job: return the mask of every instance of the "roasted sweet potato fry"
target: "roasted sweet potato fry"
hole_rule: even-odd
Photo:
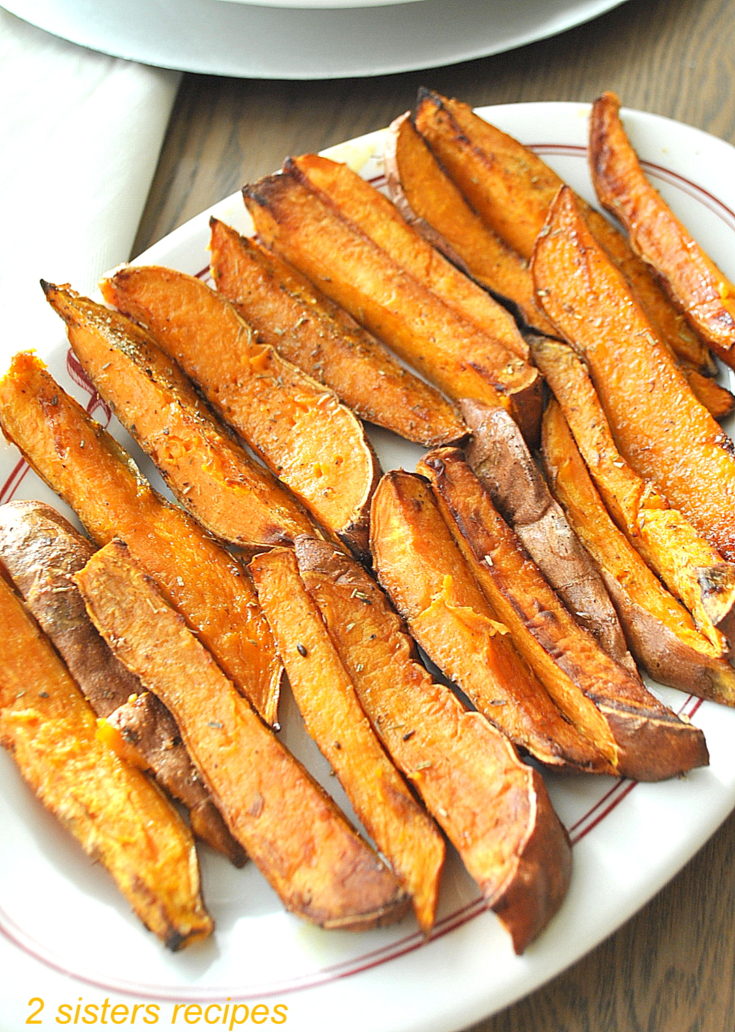
[[[440,506],[493,609],[509,629],[518,648],[561,709],[580,732],[593,742],[619,774],[640,780],[658,780],[673,776],[708,762],[703,733],[679,719],[644,688],[641,682],[603,652],[593,637],[576,622],[529,559],[516,536],[492,505],[491,499],[458,450],[445,448],[429,453],[418,467],[430,477]]]
[[[397,919],[405,913],[409,901],[391,872],[349,825],[337,806],[258,717],[175,610],[168,605],[152,579],[129,556],[127,546],[114,538],[75,576],[92,620],[117,656],[150,688],[173,713],[188,749],[234,835],[239,840],[290,911],[323,927],[360,929]]]
[[[439,511],[428,482],[414,474],[394,470],[383,477],[374,496],[371,521],[371,549],[378,579],[407,624],[415,640],[445,675],[459,686],[472,703],[518,746],[552,769],[566,767],[596,772],[613,773],[598,751],[568,723],[525,661],[519,655],[505,626],[500,623],[483,595]]]
[[[412,643],[378,586],[361,567],[323,541],[298,539],[295,549],[303,582],[318,605],[364,709],[394,761],[420,793],[426,805],[455,846],[466,867],[510,933],[515,950],[520,953],[539,934],[558,909],[567,890],[571,868],[571,853],[566,833],[552,807],[539,773],[520,761],[512,744],[479,713],[466,711],[451,690],[435,683],[415,658]]]
[[[360,704],[354,688],[318,610],[302,583],[293,550],[279,549],[254,559],[250,567],[262,607],[273,631],[297,703],[309,733],[331,765],[364,826],[412,899],[421,928],[428,933],[434,922],[439,883],[445,856],[444,840],[424,809],[420,806],[384,750]]]
[[[681,513],[674,509],[625,462],[617,448],[600,401],[582,361],[566,343],[548,338],[532,338],[534,356],[561,407],[577,445],[609,512],[619,527],[673,594],[677,596],[691,613],[698,629],[722,655],[728,653],[735,626],[735,566],[726,562]]]
[[[593,238],[569,190],[562,188],[550,212],[547,232],[540,235],[532,265],[539,300],[558,329],[583,354],[619,450],[632,468],[686,516],[726,561],[735,561],[735,456],[731,442],[706,409],[695,398],[683,376],[630,293],[625,280]]]
[[[427,446],[460,440],[467,432],[457,412],[439,392],[404,368],[379,341],[272,252],[213,217],[210,221],[211,269],[216,288],[234,304],[247,323],[252,326],[262,340],[315,379],[333,389],[340,399],[362,418],[397,433],[400,437]]]
[[[508,407],[529,437],[536,437],[540,417],[541,381],[537,371],[442,301],[351,222],[340,216],[338,209],[322,195],[308,187],[291,171],[265,178],[244,189],[245,200],[261,239],[311,280],[318,287],[451,398],[475,397]]]
[[[384,156],[389,195],[406,221],[412,225],[432,244],[484,288],[513,303],[523,321],[541,332],[554,333],[553,329],[535,302],[532,279],[526,261],[494,232],[470,206],[457,186],[447,174],[415,127],[410,114],[406,112],[389,126]]]
[[[243,566],[206,535],[189,515],[162,500],[142,478],[127,454],[51,377],[41,362],[29,353],[16,354],[6,375],[0,381],[0,426],[46,483],[68,503],[94,540],[101,545],[117,535],[125,539],[134,555],[156,575],[171,599],[237,685],[269,723],[275,719],[279,686],[282,672],[267,625]]]
[[[700,246],[646,177],[620,117],[620,101],[614,93],[605,92],[593,104],[590,122],[589,157],[593,181],[600,203],[622,221],[634,249],[657,273],[675,303],[685,314],[694,328],[725,363],[735,368],[735,287]]]
[[[713,378],[702,374],[699,370],[688,367],[682,362],[682,369],[690,387],[697,398],[717,421],[720,422],[735,412],[735,395],[726,387]]]
[[[0,506],[0,565],[41,627],[56,648],[89,704],[101,720],[100,731],[104,739],[137,766],[153,774],[170,795],[187,807],[194,833],[240,866],[245,859],[241,846],[232,838],[184,749],[174,720],[159,700],[146,694],[140,682],[113,655],[91,623],[72,577],[94,553],[94,546],[51,507],[41,502],[13,501]]]
[[[261,342],[228,301],[197,278],[163,267],[130,266],[119,270],[101,285],[106,298],[122,311],[147,327],[159,346],[185,370],[226,423],[231,425],[328,531],[335,534],[361,554],[367,546],[367,524],[370,496],[379,475],[378,462],[359,421],[334,395],[281,356],[274,348]]]
[[[552,497],[543,475],[530,453],[517,426],[502,409],[493,409],[476,402],[467,402],[461,407],[473,434],[466,451],[467,461],[490,494],[494,504],[508,524],[512,527],[529,555],[581,625],[591,632],[605,652],[632,672],[637,673],[614,608],[599,573],[567,522],[562,509]]]
[[[476,115],[468,105],[423,89],[419,94],[415,121],[417,128],[467,199],[486,223],[525,258],[530,259],[536,238],[543,227],[549,206],[562,183],[557,174],[528,148]],[[577,198],[594,235],[629,280],[649,318],[675,354],[694,368],[712,371],[714,367],[707,347],[691,330],[681,313],[674,308],[644,262],[635,255],[624,236],[601,215]]]
[[[215,422],[180,369],[140,327],[125,317],[65,287],[43,284],[48,302],[66,322],[69,340],[87,376],[127,430],[154,462],[179,502],[214,536],[251,554],[275,545],[292,543],[295,536],[316,531],[306,513],[265,468],[257,462]]]
[[[332,161],[319,155],[308,154],[287,160],[285,168],[335,206],[340,215],[353,224],[413,277],[469,322],[474,324],[513,354],[528,360],[528,348],[511,314],[440,253],[409,224],[390,200],[346,165]]]
[[[564,507],[571,524],[598,566],[614,600],[634,655],[655,680],[693,694],[732,706],[735,702],[735,671],[711,644],[697,632],[690,615],[663,586],[628,540],[615,525],[593,483],[558,404],[552,401],[545,412],[543,424],[543,455],[549,481],[556,496]]]
[[[193,840],[184,822],[156,786],[139,771],[125,762],[97,738],[95,716],[58,656],[4,578],[0,576],[0,617],[4,631],[0,645],[0,743],[10,751],[21,773],[46,808],[70,831],[86,852],[106,868],[140,920],[170,948],[175,950],[208,936],[214,927],[201,899],[199,873]]]

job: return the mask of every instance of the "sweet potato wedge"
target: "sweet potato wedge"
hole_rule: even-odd
[[[232,426],[282,482],[287,485],[323,527],[362,554],[367,546],[367,523],[370,498],[379,474],[378,462],[358,419],[327,389],[282,357],[273,347],[262,343],[226,299],[196,278],[174,270],[160,267],[131,266],[120,269],[101,285],[105,299],[146,327],[160,347],[185,370],[225,422]]]
[[[473,435],[466,450],[467,461],[490,494],[494,504],[505,520],[513,529],[531,558],[582,626],[592,633],[604,651],[636,675],[636,669],[611,600],[595,566],[567,522],[562,509],[553,498],[543,475],[529,451],[517,426],[503,410],[490,408],[475,402],[465,402],[462,408]]]
[[[139,681],[116,659],[89,620],[83,601],[72,579],[93,554],[95,547],[48,504],[30,501],[12,501],[0,506],[0,564],[28,609],[57,650],[86,699],[102,722],[100,730],[106,741],[142,769],[152,773],[160,785],[187,808],[194,832],[238,866],[246,860],[241,847],[232,838],[183,747],[175,722],[160,701],[146,694]],[[116,738],[106,730],[115,727]]]
[[[372,578],[348,556],[341,555],[325,541],[298,539],[295,550],[303,582],[319,608],[364,709],[393,760],[419,792],[425,804],[451,840],[485,898],[510,933],[515,950],[519,953],[539,934],[559,908],[567,890],[571,869],[571,853],[566,832],[558,819],[539,774],[520,761],[512,744],[479,713],[467,711],[449,688],[436,684],[415,658],[413,646],[401,622]]]
[[[589,161],[595,190],[602,205],[618,218],[627,230],[632,247],[657,273],[674,302],[686,315],[693,327],[726,364],[735,368],[735,287],[706,253],[649,181],[625,130],[620,114],[620,101],[613,92],[604,92],[593,104],[590,120]]]
[[[292,171],[283,171],[244,188],[245,201],[261,239],[308,277],[311,281],[450,398],[475,397],[509,408],[529,436],[537,436],[540,415],[541,381],[537,371],[455,311],[410,274],[355,225],[344,218],[327,198],[306,186]]]
[[[312,377],[334,390],[338,397],[360,417],[425,447],[459,440],[467,433],[457,412],[439,392],[401,366],[381,343],[275,254],[216,219],[210,219],[211,272],[217,289],[234,304],[246,322],[254,328],[259,338]]]
[[[682,369],[690,387],[697,398],[717,421],[720,422],[735,412],[735,395],[726,387],[713,378],[702,373],[682,363]]]
[[[535,301],[532,279],[526,261],[494,232],[470,206],[459,189],[437,160],[407,112],[392,123],[387,134],[384,159],[389,195],[405,220],[412,225],[437,249],[486,289],[512,303],[525,324],[545,333],[555,332]]]
[[[276,654],[269,629],[243,565],[207,536],[189,515],[161,499],[141,477],[132,461],[114,439],[59,387],[38,359],[28,353],[16,354],[6,375],[0,381],[0,426],[46,483],[74,510],[92,538],[101,545],[117,535],[125,539],[134,555],[150,569],[227,673],[269,723],[275,719],[282,668]]]
[[[417,128],[467,199],[485,222],[526,259],[530,258],[537,235],[543,227],[549,206],[562,183],[557,174],[528,148],[476,115],[468,105],[423,89],[419,94],[415,119]],[[680,359],[695,368],[711,372],[714,368],[708,348],[691,330],[682,314],[673,306],[645,263],[635,255],[624,236],[601,215],[577,198],[594,235],[629,280],[640,302],[666,342]]]
[[[552,769],[568,768],[596,772],[613,773],[598,751],[568,723],[524,660],[519,655],[505,626],[499,622],[478,586],[439,511],[429,484],[417,475],[394,470],[383,477],[373,498],[371,525],[371,546],[377,578],[408,625],[413,637],[442,672],[460,688],[481,713],[510,738],[513,743]]]
[[[360,704],[354,688],[318,610],[302,583],[293,551],[280,549],[255,558],[250,566],[259,599],[273,631],[296,700],[307,730],[336,773],[360,820],[412,900],[421,929],[428,933],[434,922],[440,877],[445,857],[444,840],[424,809],[420,806],[384,750]]]
[[[559,403],[576,443],[608,510],[619,527],[672,593],[678,597],[693,616],[696,626],[721,655],[731,652],[730,640],[735,632],[735,566],[726,562],[681,513],[674,509],[624,461],[616,445],[600,401],[582,361],[566,343],[548,338],[532,338],[534,357]]]
[[[592,237],[570,191],[563,188],[549,211],[548,231],[539,237],[532,265],[539,301],[558,330],[583,354],[619,450],[639,476],[652,483],[671,505],[683,513],[726,561],[735,561],[735,454],[731,442],[703,405],[695,398],[683,376],[630,293],[626,281]]]
[[[175,950],[208,936],[214,927],[201,899],[199,873],[193,840],[186,825],[165,797],[143,773],[125,763],[96,737],[96,717],[58,656],[4,578],[0,576],[0,617],[4,631],[0,648],[0,743],[10,751],[22,775],[47,809],[69,830],[86,852],[106,868],[140,920],[171,949]]]
[[[188,749],[234,835],[240,841],[290,912],[323,927],[360,929],[397,919],[405,913],[409,901],[393,875],[348,823],[337,806],[288,751],[235,688],[205,648],[166,601],[144,569],[130,559],[127,547],[115,538],[95,554],[76,578],[92,620],[115,653],[173,713]]]
[[[544,414],[542,451],[549,481],[557,498],[564,507],[571,524],[598,566],[614,601],[634,655],[655,680],[698,696],[730,705],[735,704],[735,671],[696,629],[690,615],[663,586],[628,540],[615,525],[593,483],[558,403],[552,401]]]
[[[333,204],[341,216],[353,224],[413,277],[458,314],[494,339],[511,353],[526,360],[529,354],[527,345],[510,313],[440,253],[409,224],[390,200],[346,165],[314,154],[307,154],[288,159],[284,167],[312,190],[319,192],[324,200]]]
[[[561,709],[580,732],[588,737],[619,774],[639,780],[658,780],[673,776],[708,762],[703,733],[679,719],[644,688],[642,683],[600,649],[594,638],[577,623],[529,559],[516,536],[495,509],[489,495],[457,449],[444,448],[429,453],[417,468],[429,476],[441,508],[493,609],[509,629],[518,648]]]
[[[70,343],[90,381],[134,439],[151,458],[180,504],[212,535],[251,554],[279,544],[290,544],[298,534],[315,533],[314,524],[270,472],[257,462],[211,417],[191,384],[176,365],[141,328],[126,317],[74,292],[71,288],[43,284],[47,300],[66,323]]]

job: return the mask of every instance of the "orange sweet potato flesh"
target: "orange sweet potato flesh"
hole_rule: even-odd
[[[525,259],[530,259],[537,235],[543,227],[549,206],[563,183],[556,173],[528,148],[476,115],[468,105],[423,89],[419,95],[415,121],[417,128],[472,206],[486,223]],[[594,236],[629,280],[641,304],[675,354],[695,368],[712,371],[714,367],[708,348],[692,331],[683,315],[673,306],[646,264],[636,256],[624,236],[601,215],[578,198]]]
[[[29,501],[12,501],[0,507],[0,564],[29,610],[53,644],[99,719],[102,736],[141,768],[154,774],[158,783],[187,808],[195,834],[240,866],[245,859],[241,846],[232,839],[183,746],[174,720],[159,700],[146,694],[139,681],[113,655],[88,619],[83,601],[72,579],[93,554],[95,547],[48,504]],[[115,728],[116,738],[106,732]]]
[[[390,196],[403,217],[433,245],[486,289],[513,303],[525,323],[544,333],[555,332],[535,302],[532,279],[526,261],[494,232],[469,205],[462,193],[437,160],[416,128],[409,112],[393,121],[389,128],[384,155],[386,176]]]
[[[516,425],[502,409],[491,409],[476,402],[465,402],[461,408],[473,433],[466,449],[467,461],[490,494],[497,509],[513,529],[531,558],[580,624],[591,632],[607,654],[636,674],[635,664],[630,654],[614,608],[598,571],[566,520],[562,509],[551,495],[543,474],[530,453]]]
[[[250,568],[262,606],[273,630],[294,696],[308,731],[338,777],[359,819],[411,898],[421,928],[427,933],[434,923],[440,878],[445,858],[444,840],[425,810],[421,807],[383,748],[361,706],[353,686],[317,608],[302,583],[293,551],[279,548],[252,561]]]
[[[482,593],[440,513],[429,484],[421,477],[399,470],[384,475],[372,501],[371,548],[378,580],[406,621],[413,637],[444,674],[458,686],[476,707],[518,746],[548,767],[613,773],[596,749],[568,723],[516,649],[506,627],[499,621]]]
[[[198,279],[175,270],[152,266],[130,266],[119,270],[101,286],[108,302],[147,327],[158,345],[183,368],[225,422],[231,425],[322,525],[360,553],[366,548],[369,501],[380,471],[377,460],[358,419],[333,394],[261,341],[226,300]]]
[[[288,159],[285,168],[334,205],[339,213],[357,227],[412,276],[457,313],[489,335],[514,355],[528,360],[528,348],[515,321],[508,311],[441,254],[412,227],[408,224],[394,204],[374,187],[345,165],[314,154]]]
[[[181,617],[169,606],[150,577],[130,559],[125,545],[115,538],[92,558],[76,578],[93,621],[114,652],[173,713],[188,749],[234,835],[238,839],[289,910],[307,920],[327,928],[362,929],[399,918],[406,912],[407,898],[390,871],[348,823],[333,801],[302,767],[238,692]]]
[[[631,294],[621,274],[595,242],[569,190],[561,190],[549,214],[548,232],[540,236],[532,264],[539,300],[561,334],[583,354],[619,450],[632,467],[686,517],[727,561],[735,561],[735,453],[728,437],[696,397]]]
[[[535,359],[561,407],[581,454],[608,509],[618,526],[674,595],[678,597],[694,617],[696,625],[716,650],[723,654],[731,650],[727,640],[735,629],[735,566],[726,562],[681,513],[676,510],[624,461],[615,443],[601,403],[582,361],[566,343],[548,338],[532,338]]]
[[[354,224],[341,216],[338,209],[323,195],[307,187],[293,171],[284,171],[244,188],[244,198],[260,238],[375,335],[450,398],[475,397],[509,408],[529,436],[536,437],[540,418],[541,381],[537,371],[489,335],[455,311],[390,256]]]
[[[679,719],[644,688],[640,680],[601,651],[594,638],[575,621],[520,546],[516,536],[500,516],[459,450],[445,448],[429,453],[418,467],[429,475],[442,510],[491,605],[509,629],[518,648],[561,709],[580,732],[593,742],[619,774],[639,780],[662,780],[708,762],[702,732]]]
[[[102,545],[116,535],[125,539],[134,555],[152,572],[227,673],[268,722],[274,721],[282,672],[269,629],[243,565],[206,535],[189,515],[164,501],[147,485],[121,446],[56,383],[39,360],[29,353],[18,353],[0,384],[0,424],[6,436],[15,443],[39,475],[75,512],[93,540]]]
[[[558,403],[552,402],[544,413],[542,451],[547,475],[555,495],[564,507],[571,524],[598,566],[614,600],[634,655],[655,680],[698,696],[730,705],[735,704],[735,671],[696,629],[690,615],[666,589],[612,520],[594,485]]]
[[[458,413],[439,392],[397,362],[385,347],[340,308],[317,291],[303,276],[253,239],[241,235],[215,218],[210,220],[211,271],[217,289],[234,304],[260,338],[309,375],[328,386],[360,417],[389,430],[408,440],[427,446],[457,441],[467,433]]]
[[[677,217],[646,177],[620,117],[620,101],[614,93],[605,92],[593,104],[590,121],[589,158],[593,181],[600,202],[621,221],[628,233],[632,247],[658,274],[676,305],[683,310],[693,327],[728,366],[735,367],[735,288]]]
[[[682,364],[682,368],[690,387],[697,398],[717,421],[722,421],[735,411],[735,395],[727,388],[711,377],[703,374],[698,370]]]
[[[138,770],[126,764],[96,737],[96,717],[64,666],[4,578],[0,577],[0,617],[4,631],[0,653],[3,674],[0,680],[0,743],[10,751],[22,775],[47,809],[67,828],[88,854],[106,868],[140,920],[170,948],[175,950],[208,936],[214,926],[201,900],[199,872],[193,840],[185,824],[158,789]]]
[[[292,543],[296,535],[315,532],[312,521],[281,485],[213,420],[191,384],[174,362],[160,350],[146,332],[124,316],[74,292],[70,288],[44,284],[47,300],[67,324],[69,341],[91,383],[157,467],[177,500],[214,536],[251,554],[276,545]]]
[[[415,788],[454,846],[491,907],[508,930],[518,954],[543,930],[560,906],[568,887],[571,871],[571,853],[567,835],[553,809],[539,772],[521,762],[512,744],[479,713],[467,711],[448,687],[434,683],[427,670],[416,661],[413,645],[397,615],[371,577],[349,557],[338,554],[327,542],[300,539],[295,546],[302,580],[318,606],[363,707],[390,755]]]

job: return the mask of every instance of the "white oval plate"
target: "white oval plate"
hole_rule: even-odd
[[[5,753],[0,756],[0,971],[0,1024],[4,1032],[21,1028],[34,1012],[48,1026],[60,1017],[82,1017],[75,1007],[98,1007],[87,1015],[102,1020],[104,1001],[131,1008],[135,1002],[149,1006],[147,1025],[225,1027],[245,1014],[233,1004],[268,1007],[268,1026],[285,1017],[292,1032],[451,1032],[482,1019],[538,987],[608,936],[667,882],[700,847],[735,806],[735,712],[664,689],[656,689],[671,706],[688,714],[706,733],[712,765],[667,783],[648,786],[591,777],[548,778],[553,800],[574,841],[574,871],[570,894],[552,924],[523,957],[516,957],[496,918],[483,910],[478,893],[454,856],[447,867],[436,931],[424,942],[412,921],[366,934],[322,932],[287,915],[252,864],[237,872],[208,850],[202,850],[204,892],[218,927],[212,942],[172,956],[140,927],[101,870],[90,863],[33,798]],[[735,150],[701,132],[655,116],[625,111],[626,123],[657,185],[731,278],[735,276]],[[587,104],[536,103],[481,109],[485,116],[532,146],[591,201],[585,158]],[[209,213],[246,230],[249,224],[239,194],[222,201],[151,248],[139,261],[164,263],[194,274],[206,267]],[[53,498],[7,445],[0,452],[0,501],[15,496]],[[328,151],[379,183],[382,131]],[[340,801],[344,799],[314,748],[304,741],[287,701],[282,715],[287,739]],[[44,355],[65,386],[87,404],[91,396],[79,382],[61,334]],[[420,452],[386,433],[373,436],[384,467],[412,468]]]
[[[591,19],[619,4],[624,0],[426,0],[422,3],[393,4],[375,9],[299,10],[203,0],[130,0],[125,4],[84,0],[3,0],[2,6],[35,25],[64,38],[99,51],[153,65],[201,73],[253,78],[298,80],[380,75],[449,64],[497,53],[551,36]]]
[[[327,9],[365,8],[385,6],[394,6],[400,4],[420,2],[425,2],[425,0],[218,0],[218,2],[233,3],[245,6],[258,6],[277,7],[289,9],[308,9],[312,10]]]

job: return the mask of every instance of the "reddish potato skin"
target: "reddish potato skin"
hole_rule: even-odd
[[[148,695],[140,682],[114,656],[88,618],[83,602],[72,576],[84,566],[96,549],[50,506],[40,502],[12,501],[0,507],[0,563],[28,608],[53,643],[97,716],[104,719],[101,731],[122,754],[132,756],[136,765],[153,773],[161,786],[187,807],[194,832],[240,867],[246,860],[242,847],[232,838],[184,749],[173,717],[157,699]]]
[[[96,737],[96,717],[58,656],[4,577],[0,577],[0,616],[4,633],[0,647],[3,674],[0,680],[0,744],[9,750],[23,777],[45,807],[72,834],[91,859],[103,865],[138,917],[169,949],[176,950],[212,935],[213,923],[201,900],[199,870],[193,838],[175,808],[143,773],[125,762]]]
[[[473,436],[466,449],[468,463],[488,490],[502,515],[513,528],[532,559],[580,623],[593,634],[605,652],[636,676],[635,663],[630,655],[619,621],[604,584],[589,556],[569,525],[561,508],[552,497],[542,472],[536,464],[514,422],[502,412],[474,402],[465,402],[461,407]]]

